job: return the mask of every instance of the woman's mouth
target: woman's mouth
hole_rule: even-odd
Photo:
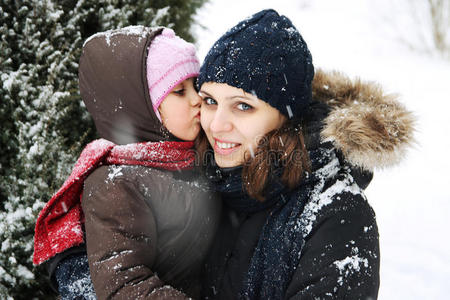
[[[197,118],[200,119],[201,115],[201,113],[199,110],[198,114],[193,118]]]
[[[236,143],[221,141],[214,139],[215,140],[214,147],[214,152],[220,155],[228,155],[232,153],[238,149],[241,145],[242,144]]]

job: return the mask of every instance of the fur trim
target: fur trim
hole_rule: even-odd
[[[313,98],[326,103],[332,108],[325,121],[321,136],[326,141],[332,141],[337,148],[342,152],[350,163],[367,170],[391,166],[399,162],[404,155],[406,150],[414,141],[413,135],[414,131],[415,119],[412,113],[405,109],[403,105],[397,101],[397,96],[384,94],[380,86],[370,82],[362,82],[358,79],[352,81],[343,74],[336,72],[325,72],[317,69],[313,82]]]

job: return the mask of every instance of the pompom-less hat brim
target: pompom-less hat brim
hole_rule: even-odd
[[[147,66],[147,79],[149,88],[149,92],[155,114],[161,122],[161,117],[159,113],[158,108],[165,98],[176,85],[188,78],[197,76],[199,74],[200,64],[196,54],[195,46],[178,37],[172,29],[166,28],[154,40],[148,49]]]
[[[155,114],[161,121],[161,117],[158,109],[161,104],[166,97],[173,89],[175,87],[183,81],[193,77],[197,77],[199,74],[199,70],[200,66],[198,60],[191,59],[184,61],[180,62],[175,65],[166,72],[165,76],[161,77],[161,79],[148,88],[151,90],[157,88],[158,88],[164,92],[158,98],[153,100],[153,107]],[[173,81],[173,77],[169,74],[176,69],[179,78],[175,81]]]

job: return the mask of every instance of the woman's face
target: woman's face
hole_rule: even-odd
[[[201,108],[201,125],[205,132],[210,143],[214,150],[215,161],[219,167],[233,167],[243,164],[248,155],[253,155],[259,141],[264,135],[271,131],[280,127],[286,119],[279,111],[260,99],[253,95],[245,92],[241,89],[236,88],[224,83],[215,83],[209,82],[203,84],[199,93],[203,101]]]
[[[190,78],[185,80],[176,86],[171,91],[162,102],[158,108],[160,113],[163,125],[175,136],[186,141],[193,141],[197,136],[200,130],[200,111],[201,99],[194,87],[194,78]]]

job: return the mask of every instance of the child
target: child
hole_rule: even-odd
[[[37,221],[33,262],[38,265],[46,261],[50,273],[64,299],[77,297],[107,299],[134,299],[148,296],[181,298],[199,295],[198,274],[205,254],[213,237],[220,212],[220,202],[215,199],[205,180],[194,169],[194,141],[200,130],[200,99],[194,87],[194,77],[198,76],[199,66],[194,46],[177,37],[171,29],[134,26],[95,35],[85,42],[79,65],[79,80],[81,96],[94,120],[98,133],[102,138],[86,146],[69,178],[42,210]],[[89,268],[95,290],[94,295],[89,276]],[[89,267],[86,263],[86,249]]]

